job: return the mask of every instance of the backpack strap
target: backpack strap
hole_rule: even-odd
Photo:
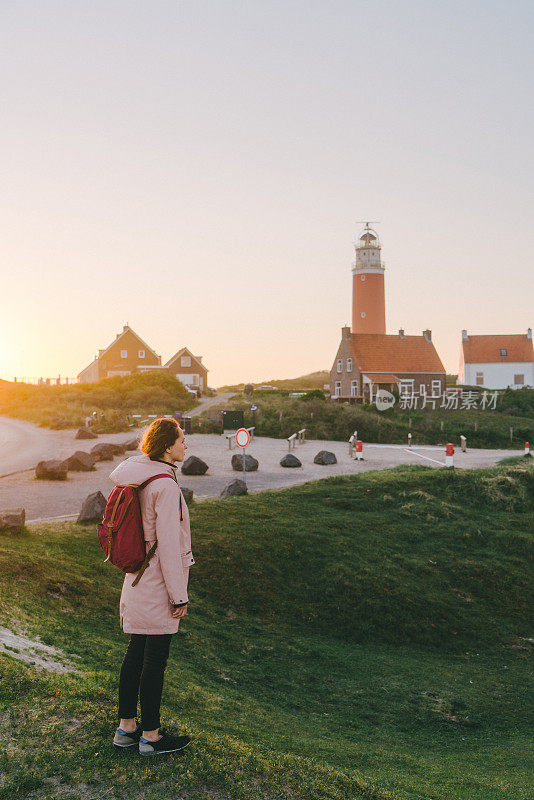
[[[147,567],[150,560],[154,554],[157,547],[157,540],[156,540],[146,555],[142,565],[135,579],[132,584],[132,587],[137,585]],[[149,478],[137,487],[139,492],[143,489],[152,481],[159,478],[168,477],[172,479],[177,483],[178,482],[175,476],[168,473],[164,473]],[[181,492],[180,494],[180,520],[183,520],[182,511],[182,503]]]

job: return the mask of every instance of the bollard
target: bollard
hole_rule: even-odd
[[[530,455],[530,451],[529,442],[525,442],[524,455],[526,456]]]
[[[452,443],[448,443],[446,446],[445,465],[447,467],[454,467],[453,461],[454,451],[454,447]]]
[[[363,442],[360,440],[356,440],[354,444],[355,448],[356,456],[355,455],[356,460],[362,460],[363,458]]]
[[[410,433],[408,433],[408,447],[411,447],[412,441],[412,434]]]
[[[466,437],[463,435],[461,435],[460,438],[461,448],[462,452],[466,452]]]

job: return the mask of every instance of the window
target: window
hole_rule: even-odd
[[[421,385],[420,383],[419,389],[420,395],[426,395],[426,386],[423,382]]]
[[[342,359],[338,359],[337,362],[337,372],[340,373],[342,372]]]
[[[353,363],[352,358],[347,358],[347,372],[352,372]]]
[[[433,396],[440,395],[441,393],[441,381],[437,379],[433,379],[435,380],[432,380],[432,394]]]
[[[524,385],[524,374],[518,374],[514,375],[514,384],[517,385]]]
[[[191,365],[191,360],[190,356],[182,356],[181,359],[181,366],[184,367],[190,367]]]
[[[340,381],[336,381],[335,384],[334,397],[339,397],[341,392],[341,383]]]
[[[138,358],[143,359],[145,358],[145,350],[139,350],[138,353]]]
[[[121,358],[127,358],[127,350],[121,350]]]
[[[363,275],[361,277],[361,281],[364,282],[366,277],[367,276]]]
[[[366,314],[365,310],[364,312],[363,310],[361,313],[361,318],[365,318]]]
[[[414,379],[402,379],[400,383],[400,395],[413,395],[414,389]]]
[[[503,356],[507,356],[507,349],[503,348],[500,351],[500,355]]]
[[[351,396],[357,396],[357,389],[358,387],[357,380],[353,380],[352,382],[351,380]]]
[[[483,372],[476,372],[476,385],[483,386],[484,384],[484,379]]]

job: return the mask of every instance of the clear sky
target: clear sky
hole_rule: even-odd
[[[531,0],[439,2],[432,0],[162,0],[3,0],[0,5],[1,126],[1,247],[0,378],[75,375],[129,323],[165,360],[184,344],[205,359],[210,384],[289,377],[331,367],[343,324],[350,324],[353,245],[360,227],[355,220],[378,220],[386,270],[387,332],[417,334],[428,327],[447,371],[457,372],[462,327],[473,333],[520,333],[533,326],[533,123],[534,5]]]

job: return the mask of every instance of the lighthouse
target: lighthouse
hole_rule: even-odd
[[[377,233],[370,226],[367,222],[355,246],[355,261],[352,266],[353,280],[352,334],[363,333],[386,334],[385,313],[385,301],[384,278],[385,267],[381,260],[381,247]]]

